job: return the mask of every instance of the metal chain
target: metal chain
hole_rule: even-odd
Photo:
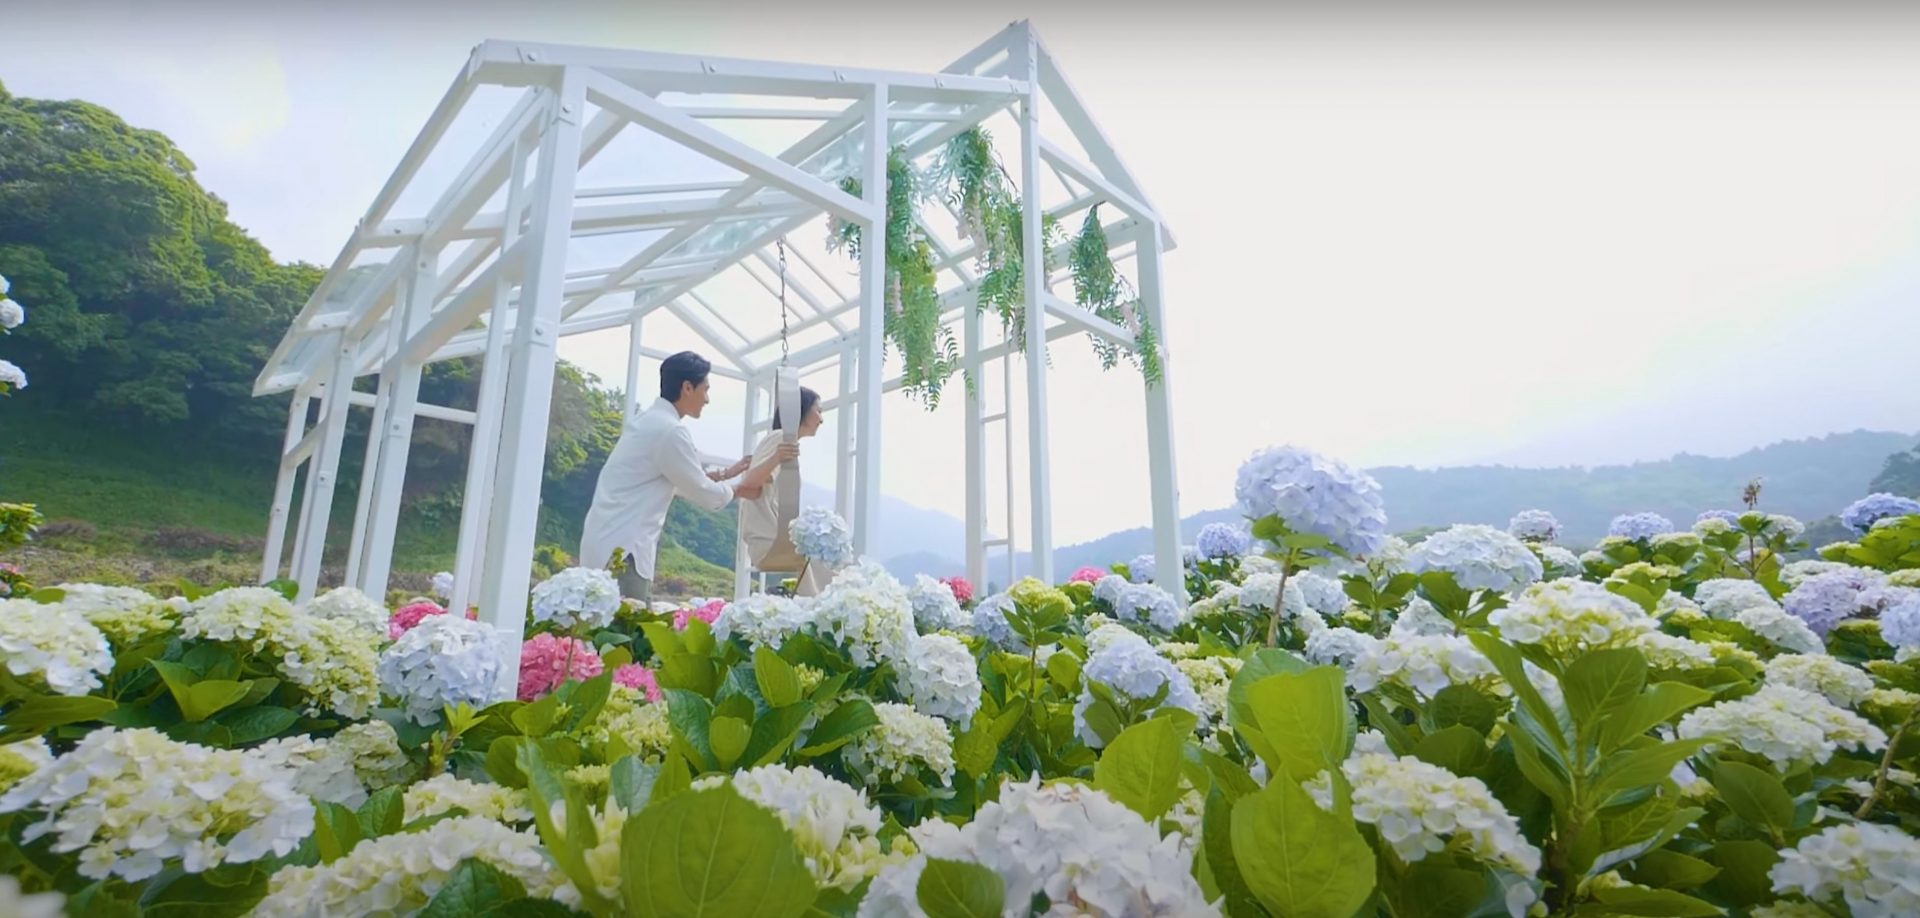
[[[779,295],[781,311],[781,332],[782,366],[787,365],[789,353],[788,326],[788,308],[786,296],[787,286],[787,258],[785,241],[782,237],[776,242],[778,254],[780,289]]]

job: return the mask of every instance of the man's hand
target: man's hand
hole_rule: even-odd
[[[776,448],[775,459],[783,463],[798,458],[800,454],[800,448],[797,442],[783,440]]]
[[[738,476],[748,470],[750,466],[751,457],[743,457],[732,465],[722,469],[709,472],[708,477],[715,481],[725,481]]]

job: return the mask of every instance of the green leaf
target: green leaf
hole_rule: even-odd
[[[1708,883],[1720,872],[1720,868],[1704,860],[1664,848],[1649,851],[1642,855],[1626,873],[1628,879],[1643,885],[1678,890],[1695,889]]]
[[[520,881],[483,861],[470,858],[461,862],[448,876],[445,884],[418,914],[418,918],[466,918],[483,914],[496,905],[526,896],[526,889]]]
[[[1250,890],[1270,912],[1290,918],[1351,918],[1375,887],[1375,856],[1352,821],[1321,810],[1304,790],[1280,774],[1265,789],[1234,804],[1231,820],[1231,839],[1235,860]]]
[[[1304,672],[1311,666],[1301,658],[1285,650],[1273,649],[1261,649],[1247,660],[1229,684],[1228,700],[1229,720],[1236,730],[1244,726],[1255,727],[1256,723],[1247,694],[1251,686],[1273,675]]]
[[[1478,906],[1487,898],[1492,886],[1484,869],[1461,867],[1437,857],[1428,857],[1407,867],[1394,886],[1385,890],[1395,918],[1451,918],[1479,914]]]
[[[668,706],[668,719],[676,736],[684,741],[698,757],[694,763],[702,771],[716,769],[709,736],[709,723],[713,716],[712,706],[706,697],[685,689],[668,688],[663,690]]]
[[[1605,907],[1608,914],[1639,916],[1651,916],[1655,918],[1708,918],[1725,914],[1724,910],[1705,901],[1670,890],[1649,889],[1638,887],[1599,888],[1593,895]]]
[[[1516,765],[1530,784],[1551,800],[1557,810],[1564,811],[1569,805],[1572,792],[1571,778],[1556,756],[1551,756],[1534,737],[1533,733],[1522,727],[1531,720],[1522,712],[1516,712],[1508,724],[1506,736],[1510,742]]]
[[[750,737],[743,756],[744,767],[757,767],[778,761],[791,747],[806,719],[815,707],[810,701],[800,701],[791,705],[770,710],[762,714],[753,721]]]
[[[523,734],[530,737],[545,736],[553,727],[559,717],[562,699],[557,691],[519,707],[511,712],[508,719]]]
[[[1268,760],[1269,767],[1298,781],[1307,781],[1323,770],[1336,769],[1346,757],[1354,730],[1352,710],[1345,693],[1344,672],[1336,666],[1320,666],[1299,673],[1272,675],[1248,687],[1249,704],[1260,732],[1267,738],[1276,761]]]
[[[751,727],[746,722],[732,716],[716,716],[708,726],[708,737],[717,766],[721,769],[731,769],[746,750],[751,734]]]
[[[24,700],[0,717],[0,722],[11,732],[36,734],[57,726],[99,720],[118,707],[113,700],[91,696],[36,696]]]
[[[728,783],[711,788],[681,793],[645,809],[628,820],[622,832],[622,890],[628,912],[636,918],[718,918],[747,915],[782,918],[802,915],[815,899],[815,884],[787,829],[771,813],[746,801]]]
[[[256,705],[223,712],[218,718],[218,722],[229,730],[233,745],[247,745],[279,735],[298,721],[300,715],[290,709],[274,706]]]
[[[1577,724],[1590,725],[1640,694],[1645,685],[1647,666],[1639,651],[1626,648],[1591,651],[1574,660],[1560,678],[1567,705]]]
[[[228,865],[203,873],[174,875],[162,885],[150,886],[142,897],[140,914],[146,918],[237,918],[248,913],[267,893],[269,882],[268,871],[245,864]],[[97,912],[72,910],[78,904],[69,900],[70,914],[93,916]],[[157,878],[150,883],[160,884],[162,880]]]
[[[756,682],[761,695],[770,707],[779,708],[795,704],[801,697],[800,684],[796,670],[771,649],[762,645],[754,651],[753,669]]]
[[[1566,752],[1567,742],[1559,726],[1559,719],[1553,708],[1547,704],[1527,676],[1523,658],[1512,646],[1487,633],[1471,632],[1468,637],[1496,668],[1513,691],[1519,706],[1523,707],[1543,733],[1550,749],[1563,759]]]
[[[245,697],[252,687],[249,683],[226,679],[201,679],[184,664],[155,659],[149,663],[159,673],[186,721],[196,723],[203,721]]]
[[[1736,816],[1753,825],[1777,831],[1785,831],[1793,826],[1795,801],[1782,782],[1770,772],[1740,762],[1720,761],[1713,767],[1710,779],[1713,786]]]
[[[1223,912],[1231,916],[1263,914],[1252,891],[1247,885],[1234,854],[1231,833],[1231,816],[1235,799],[1223,793],[1218,783],[1209,793],[1202,817],[1202,846],[1207,865],[1219,890],[1225,897]]]
[[[1595,798],[1603,805],[1615,794],[1662,781],[1668,777],[1673,767],[1709,743],[1706,739],[1676,740],[1615,754],[1604,761],[1594,786]]]
[[[372,793],[356,812],[356,818],[364,838],[375,838],[399,832],[403,828],[405,811],[403,797],[404,788],[395,786]]]
[[[1615,710],[1602,722],[1598,738],[1602,750],[1614,750],[1651,729],[1712,698],[1712,692],[1677,682],[1659,682]]]
[[[838,748],[878,723],[878,717],[869,702],[863,699],[851,699],[842,703],[820,721],[807,736],[806,744],[800,751],[801,755],[810,757],[822,755]]]
[[[1427,735],[1416,744],[1412,754],[1418,759],[1446,769],[1456,775],[1467,777],[1478,777],[1491,758],[1484,735],[1465,725],[1454,725]]]
[[[929,858],[916,886],[916,901],[929,918],[1000,918],[1004,899],[1004,884],[999,875],[990,869],[975,863]]]
[[[1466,685],[1449,685],[1435,694],[1423,710],[1429,730],[1439,730],[1456,725],[1466,726],[1485,736],[1491,732],[1497,718],[1498,710],[1493,701],[1483,692]]]
[[[662,765],[644,763],[636,756],[628,755],[613,763],[610,769],[609,797],[630,814],[639,811],[647,805],[654,785],[662,769]]]
[[[1747,907],[1771,901],[1774,897],[1769,872],[1781,857],[1776,849],[1767,842],[1755,840],[1718,841],[1707,856],[1721,871],[1712,883],[1712,890],[1732,905]]]
[[[1179,712],[1181,716],[1156,717],[1123,730],[1103,752],[1095,767],[1093,786],[1142,816],[1150,825],[1155,823],[1179,800],[1184,741],[1194,732],[1195,720],[1191,714]]]
[[[490,744],[484,760],[484,771],[494,782],[509,788],[523,789],[527,786],[526,778],[517,764],[519,747],[528,742],[524,736],[499,736]]]
[[[328,863],[350,852],[363,838],[356,814],[343,805],[326,802],[317,802],[315,806],[316,813],[315,826],[313,837],[321,862]]]

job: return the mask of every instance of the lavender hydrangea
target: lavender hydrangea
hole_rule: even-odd
[[[1387,520],[1378,483],[1370,476],[1341,462],[1297,447],[1285,446],[1258,451],[1239,468],[1234,492],[1242,513],[1252,519],[1277,516],[1293,531],[1321,535],[1349,554],[1370,555],[1387,539]]]
[[[1611,521],[1608,534],[1635,541],[1647,541],[1658,535],[1675,531],[1675,526],[1669,519],[1657,513],[1649,512],[1618,515]]]
[[[1720,520],[1734,526],[1738,525],[1740,514],[1735,511],[1714,509],[1702,512],[1696,517],[1695,525],[1711,520]]]
[[[536,622],[552,622],[569,629],[581,626],[600,629],[610,624],[623,603],[618,586],[613,576],[605,570],[576,567],[563,570],[537,585],[532,592],[532,614]]]
[[[1289,582],[1290,591],[1296,584],[1306,606],[1323,617],[1330,618],[1344,611],[1350,600],[1345,591],[1344,585],[1339,579],[1322,574],[1316,571],[1306,571],[1295,575]]]
[[[1562,527],[1557,519],[1551,512],[1537,509],[1521,510],[1510,519],[1507,532],[1523,541],[1549,543],[1555,541]]]
[[[497,698],[502,668],[501,639],[491,626],[456,615],[434,615],[405,633],[379,657],[378,672],[382,693],[399,699],[408,716],[420,724],[432,723],[443,707],[465,703],[479,709]]]
[[[853,552],[851,532],[845,520],[831,510],[821,507],[809,507],[801,510],[789,527],[790,538],[797,552],[811,561],[836,568],[852,560]]]
[[[1203,527],[1196,538],[1196,549],[1203,558],[1212,559],[1236,558],[1247,553],[1251,546],[1251,536],[1245,529],[1231,523],[1215,522]]]
[[[1160,631],[1170,632],[1179,626],[1183,619],[1180,608],[1174,598],[1164,590],[1151,584],[1124,584],[1111,603],[1116,618],[1122,621],[1145,623]]]
[[[1415,547],[1409,558],[1408,567],[1412,572],[1444,571],[1452,574],[1459,585],[1467,590],[1492,590],[1511,593],[1541,579],[1544,568],[1539,558],[1514,536],[1491,527],[1477,524],[1459,524],[1432,535]]]
[[[1838,622],[1861,613],[1868,593],[1883,584],[1882,578],[1873,572],[1856,568],[1848,568],[1807,578],[1781,598],[1781,604],[1787,612],[1806,623],[1815,633],[1823,636]]]
[[[1156,565],[1155,556],[1149,552],[1135,556],[1127,565],[1128,579],[1135,584],[1149,583],[1155,579]]]
[[[1014,603],[1009,593],[1001,592],[989,596],[979,602],[971,612],[972,629],[974,634],[1002,648],[1024,653],[1029,649],[1025,643],[1021,641],[1006,617],[1006,613],[1014,609]],[[1109,575],[1108,579],[1119,580],[1124,586],[1125,580],[1114,575]]]
[[[1880,612],[1881,635],[1888,643],[1901,648],[1920,647],[1920,590],[1906,589],[1900,591],[1893,600]]]
[[[1866,534],[1876,522],[1884,518],[1920,514],[1920,501],[1884,492],[1871,494],[1852,503],[1840,513],[1841,523],[1858,534]]]
[[[1090,657],[1082,671],[1083,679],[1089,682],[1099,682],[1119,696],[1138,701],[1152,698],[1165,685],[1168,693],[1161,704],[1203,715],[1204,706],[1187,676],[1171,661],[1157,653],[1145,639],[1130,633],[1115,633],[1114,637]],[[1091,688],[1083,688],[1074,708],[1076,734],[1092,748],[1101,748],[1106,743],[1086,724],[1085,715],[1095,701]]]

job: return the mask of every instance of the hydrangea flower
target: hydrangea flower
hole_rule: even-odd
[[[1108,591],[1108,601],[1118,621],[1143,623],[1163,632],[1171,632],[1184,621],[1182,612],[1173,596],[1154,584],[1128,583],[1121,581],[1117,590]]]
[[[1331,618],[1342,613],[1350,602],[1343,583],[1338,579],[1310,570],[1295,574],[1289,581],[1289,588],[1297,585],[1305,606],[1325,618]]]
[[[25,321],[25,312],[23,306],[0,293],[0,330],[12,331]]]
[[[1241,668],[1243,661],[1233,657],[1208,656],[1173,660],[1175,668],[1188,679],[1202,704],[1201,717],[1202,726],[1217,723],[1226,716],[1231,679]],[[1164,646],[1160,649],[1165,656]]]
[[[1557,539],[1561,529],[1560,523],[1551,512],[1537,509],[1521,510],[1510,519],[1507,529],[1508,533],[1521,540],[1531,542],[1552,542]]]
[[[612,678],[614,684],[639,691],[650,702],[659,702],[664,698],[663,692],[657,681],[655,673],[647,667],[637,663],[628,663],[615,668]]]
[[[1728,524],[1728,529],[1737,527],[1741,514],[1735,511],[1720,509],[1710,509],[1697,515],[1694,526],[1697,532],[1702,524],[1712,520],[1718,520]]]
[[[1339,461],[1300,448],[1287,446],[1264,449],[1252,455],[1238,470],[1234,494],[1245,517],[1255,519],[1277,516],[1293,531],[1321,535],[1349,554],[1366,556],[1382,546],[1387,536],[1387,520],[1378,483],[1370,476]]]
[[[324,918],[337,915],[416,914],[445,886],[458,864],[470,859],[484,862],[518,881],[532,898],[553,898],[565,882],[532,832],[516,830],[484,817],[462,816],[438,821],[420,830],[364,840],[345,855],[316,866],[289,865],[272,873],[267,895],[251,914],[255,918]]]
[[[1774,892],[1800,894],[1811,900],[1844,906],[1846,913],[1861,918],[1899,918],[1920,913],[1920,841],[1895,827],[1868,823],[1849,823],[1833,826],[1803,839],[1792,849],[1784,850],[1769,874]]]
[[[28,377],[22,369],[8,360],[0,359],[0,394],[5,394],[10,391],[23,389],[28,387]]]
[[[385,631],[389,616],[385,607],[368,597],[358,589],[343,586],[329,591],[312,600],[305,608],[306,614],[319,618],[341,621],[375,634]]]
[[[0,661],[11,675],[42,683],[55,694],[71,696],[85,695],[101,686],[100,677],[112,672],[115,660],[105,635],[78,612],[58,603],[44,604],[14,599],[0,599]]]
[[[532,613],[535,623],[551,622],[564,629],[572,630],[579,627],[604,628],[612,623],[622,604],[622,598],[615,578],[605,570],[580,567],[574,567],[563,570],[537,585],[532,592]]]
[[[1107,576],[1113,576],[1109,571],[1091,566],[1082,566],[1073,573],[1068,579],[1068,583],[1095,583]]]
[[[1123,699],[1142,702],[1153,697],[1165,686],[1168,692],[1161,704],[1204,715],[1204,707],[1187,677],[1170,661],[1156,653],[1146,640],[1129,632],[1115,635],[1089,657],[1082,670],[1084,682],[1098,682]],[[1101,748],[1106,742],[1086,724],[1085,715],[1096,699],[1090,688],[1083,687],[1074,708],[1076,734],[1090,747]]]
[[[756,594],[726,605],[712,624],[714,635],[719,641],[738,637],[754,649],[764,646],[776,650],[791,636],[812,623],[812,607],[786,597],[763,594]]]
[[[1355,753],[1340,766],[1352,789],[1352,811],[1354,819],[1373,826],[1401,859],[1411,864],[1456,845],[1475,859],[1527,877],[1539,872],[1542,853],[1524,837],[1517,820],[1478,778],[1458,776],[1446,769],[1412,757],[1400,758],[1385,750],[1361,752],[1357,741]],[[1333,810],[1331,776],[1324,772],[1304,786],[1323,810]]]
[[[1778,607],[1778,604],[1763,586],[1751,580],[1717,578],[1702,582],[1695,588],[1694,599],[1704,613],[1713,619],[1731,620],[1742,610],[1756,606]]]
[[[21,741],[0,746],[0,794],[5,792],[53,761],[53,755],[44,738],[36,736]]]
[[[430,590],[433,596],[444,602],[451,600],[455,584],[454,575],[450,572],[442,571],[434,574],[431,579]]]
[[[952,594],[956,602],[963,606],[972,601],[975,593],[973,585],[966,577],[957,575],[952,577],[940,578],[939,582],[947,586]]]
[[[522,701],[533,701],[557,689],[566,681],[583,681],[599,675],[604,671],[604,664],[592,645],[578,638],[541,633],[526,641],[522,646],[518,682],[518,698]]]
[[[921,914],[915,892],[929,857],[981,864],[1001,877],[1005,902],[1024,904],[1043,892],[1059,911],[1069,908],[1076,914],[1119,916],[1219,916],[1219,906],[1209,901],[1192,874],[1192,849],[1180,833],[1167,834],[1099,791],[1077,783],[1042,784],[1037,776],[1025,782],[1002,784],[998,799],[984,804],[965,827],[930,818],[907,831],[919,853],[906,862],[886,866],[873,881],[856,914],[861,918],[885,918]]]
[[[1503,638],[1521,644],[1538,644],[1557,654],[1619,646],[1632,642],[1639,635],[1656,629],[1658,623],[1638,605],[1596,584],[1570,580],[1558,580],[1529,587],[1509,605],[1491,613],[1487,621]]]
[[[1712,647],[1690,639],[1671,635],[1658,631],[1648,631],[1639,634],[1632,639],[1631,646],[1642,653],[1649,667],[1655,670],[1681,671],[1714,666],[1717,658]]]
[[[1029,648],[1019,637],[1005,614],[1015,608],[1012,597],[1004,591],[985,598],[971,610],[971,633],[1004,649],[1025,653]],[[1125,579],[1115,577],[1123,583]]]
[[[1799,653],[1823,653],[1825,649],[1822,640],[1804,621],[1791,615],[1777,606],[1750,606],[1735,613],[1734,621],[1763,639],[1783,649]]]
[[[821,507],[809,507],[801,510],[789,526],[790,539],[796,550],[802,556],[831,568],[837,568],[853,559],[853,548],[851,532],[845,520],[831,510]]]
[[[840,782],[809,766],[793,768],[772,764],[725,775],[715,775],[695,780],[693,790],[704,790],[728,782],[741,797],[772,812],[789,831],[804,862],[820,887],[851,891],[887,866],[907,859],[904,853],[890,855],[884,851],[879,837],[884,818],[880,809],[871,804],[862,790]]]
[[[425,600],[420,600],[402,606],[395,610],[387,621],[387,633],[390,640],[395,640],[418,625],[429,616],[446,614],[448,610],[433,602]],[[469,610],[467,617],[470,621],[478,618],[475,610]]]
[[[909,642],[904,658],[897,666],[900,692],[921,713],[944,718],[955,723],[960,730],[967,730],[981,704],[982,685],[973,656],[958,639],[941,633],[914,636]]]
[[[145,880],[175,862],[187,873],[200,873],[226,863],[241,863],[288,854],[313,830],[315,811],[312,802],[295,788],[295,771],[236,750],[221,750],[173,741],[156,730],[102,728],[85,735],[74,748],[0,795],[0,813],[34,809],[44,816],[24,829],[23,842],[52,834],[54,853],[78,853],[78,873],[93,879],[117,877],[130,882]]]
[[[1154,555],[1150,553],[1137,555],[1127,564],[1128,578],[1132,583],[1139,584],[1151,583],[1155,578],[1156,568],[1156,560]]]
[[[408,823],[460,809],[468,815],[504,823],[521,823],[533,820],[533,813],[528,807],[528,792],[498,784],[477,782],[456,777],[449,772],[408,786],[403,795],[404,821]]]
[[[1321,630],[1308,637],[1305,644],[1304,654],[1309,661],[1318,664],[1331,664],[1350,667],[1356,659],[1372,651],[1379,642],[1376,638],[1345,627],[1335,627]]]
[[[1537,551],[1543,566],[1543,577],[1548,580],[1577,579],[1583,575],[1584,568],[1580,558],[1568,549],[1555,545],[1539,545]]]
[[[815,602],[812,626],[815,633],[846,650],[855,665],[865,667],[898,657],[905,649],[908,638],[916,633],[913,606],[907,590],[877,562],[864,559],[858,564],[841,570]]]
[[[1671,520],[1652,511],[1618,515],[1609,524],[1609,535],[1635,541],[1647,541],[1658,535],[1675,531],[1675,527]]]
[[[126,587],[106,586],[88,583],[64,583],[54,587],[64,594],[60,602],[66,609],[78,613],[102,632],[113,645],[123,648],[131,647],[175,630],[179,622],[179,613],[174,607],[142,590]]]
[[[668,717],[669,703],[663,700],[650,703],[641,690],[615,684],[593,726],[585,732],[591,741],[604,743],[616,738],[643,761],[656,763],[662,760],[673,743],[673,735]]]
[[[692,608],[679,609],[674,612],[671,621],[672,628],[676,631],[684,631],[692,620],[698,620],[711,626],[725,606],[725,601],[716,599]]]
[[[1781,581],[1790,588],[1797,586],[1806,580],[1822,574],[1858,570],[1851,565],[1840,562],[1808,559],[1788,563],[1783,566],[1780,576]]]
[[[1783,771],[1799,764],[1824,764],[1840,747],[1870,752],[1883,748],[1888,738],[1881,730],[1859,716],[1834,705],[1818,694],[1781,684],[1766,684],[1755,694],[1688,712],[1680,721],[1676,731],[1682,739],[1709,738],[1716,746],[1728,742],[1756,755],[1764,756]]]
[[[1449,619],[1424,597],[1413,596],[1393,620],[1390,633],[1397,635],[1453,635],[1458,630],[1453,621]]]
[[[380,656],[378,670],[381,691],[398,699],[410,718],[421,724],[433,723],[443,708],[464,703],[480,709],[493,700],[501,676],[502,662],[498,638],[491,626],[452,615],[431,616],[401,637]]]
[[[332,737],[319,739],[304,735],[271,740],[247,751],[248,755],[274,766],[293,769],[295,789],[317,801],[334,802],[357,810],[372,791],[404,782],[412,765],[400,749],[394,728],[384,721],[374,720],[350,725]]]
[[[1850,708],[1862,702],[1874,688],[1873,678],[1863,671],[1826,654],[1782,654],[1765,663],[1766,684],[1789,686],[1822,695],[1836,705]]]
[[[0,876],[0,913],[18,918],[66,918],[65,896],[57,890],[23,895],[20,879],[10,874]]]
[[[1251,535],[1239,525],[1223,522],[1208,523],[1199,532],[1196,538],[1196,549],[1200,557],[1219,560],[1239,557],[1246,554],[1251,548]]]
[[[1865,535],[1880,519],[1920,514],[1920,501],[1884,492],[1879,492],[1864,497],[1852,503],[1840,513],[1840,522],[1855,533]]]
[[[924,574],[918,574],[908,593],[916,625],[923,632],[946,630],[962,630],[970,620],[953,589],[946,583]]]
[[[1920,592],[1908,592],[1899,595],[1897,599],[1882,609],[1880,615],[1881,635],[1888,643],[1901,648],[1920,647]]]
[[[1820,574],[1803,580],[1781,599],[1781,604],[1787,612],[1802,620],[1817,634],[1824,636],[1834,625],[1847,618],[1862,614],[1869,591],[1884,586],[1884,579],[1873,571],[1849,567],[1843,570]]]
[[[950,784],[954,770],[952,737],[945,721],[917,711],[910,705],[888,702],[876,702],[872,706],[878,722],[845,747],[843,756],[849,768],[869,786],[893,783],[918,774],[922,768],[934,774],[942,785]]]
[[[1428,699],[1450,685],[1489,686],[1499,681],[1497,672],[1490,661],[1474,647],[1469,639],[1454,635],[1390,634],[1385,638],[1366,645],[1350,664],[1347,682],[1357,692],[1368,692],[1385,683],[1401,685]]]
[[[1508,534],[1484,525],[1460,524],[1433,534],[1415,546],[1408,560],[1408,569],[1414,572],[1444,571],[1452,574],[1459,585],[1465,589],[1514,592],[1540,579],[1544,571],[1540,559],[1519,540]]]
[[[374,647],[378,633],[345,621],[298,614],[279,593],[261,587],[240,587],[218,591],[192,604],[180,621],[183,637],[243,645],[273,660],[280,675],[306,693],[309,714],[327,710],[354,719],[362,718],[377,700],[379,690]]]

